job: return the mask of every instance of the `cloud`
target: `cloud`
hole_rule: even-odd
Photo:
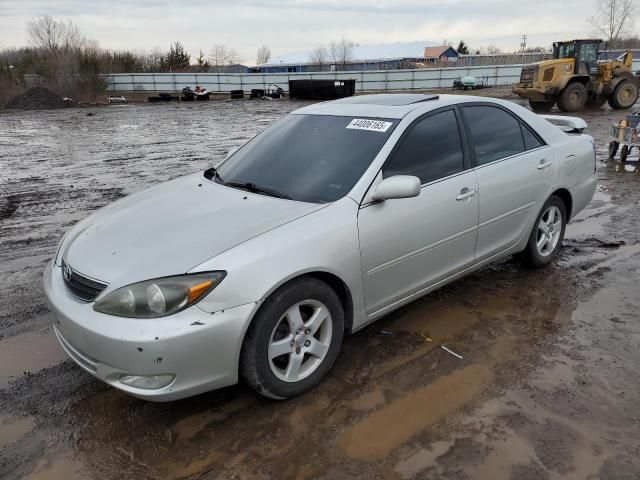
[[[492,44],[508,49],[518,48],[521,33],[528,33],[530,45],[549,45],[554,41],[588,34],[587,19],[589,15],[582,0],[543,0],[523,4],[505,0],[396,0],[320,0],[238,0],[232,3],[227,0],[184,0],[180,2],[164,0],[111,1],[85,0],[0,0],[0,46],[17,46],[27,44],[25,24],[35,16],[46,15],[72,20],[87,37],[98,40],[103,47],[112,48],[150,49],[156,46],[166,49],[171,41],[179,40],[195,55],[200,48],[207,53],[215,43],[223,43],[240,51],[246,63],[252,63],[259,45],[268,44],[275,55],[325,44],[343,36],[360,43],[385,43],[403,41],[426,40],[438,42],[446,38],[454,42],[463,39],[473,47]]]

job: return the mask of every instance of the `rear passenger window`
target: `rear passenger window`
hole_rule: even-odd
[[[410,175],[417,176],[423,184],[454,174],[464,169],[462,144],[456,116],[453,109],[427,117],[414,125],[406,136],[388,164],[383,169],[384,178],[396,175]]]
[[[528,126],[521,124],[522,132],[524,139],[526,150],[531,150],[540,147],[544,145],[536,135],[530,130]]]
[[[471,133],[478,165],[482,165],[526,151],[520,124],[520,121],[500,108],[488,106],[469,106],[463,108]]]

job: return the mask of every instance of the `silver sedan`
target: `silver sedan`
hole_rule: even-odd
[[[587,124],[575,117],[541,117],[511,102],[465,96],[371,95],[312,105],[284,117],[209,170],[167,182],[109,205],[74,226],[64,237],[44,276],[45,293],[55,317],[55,334],[70,357],[94,376],[135,396],[156,401],[174,400],[243,381],[265,396],[280,399],[296,396],[317,384],[337,359],[344,336],[429,292],[505,256],[520,254],[525,264],[542,268],[558,254],[567,222],[590,202],[596,186],[595,148],[591,137],[582,133]]]

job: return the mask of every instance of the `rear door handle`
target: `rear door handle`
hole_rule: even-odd
[[[552,162],[546,161],[546,159],[542,159],[537,167],[538,170],[543,170],[551,166],[552,166]]]
[[[476,189],[470,189],[466,187],[461,190],[459,195],[456,198],[457,201],[462,201],[475,195],[476,195],[477,191]]]

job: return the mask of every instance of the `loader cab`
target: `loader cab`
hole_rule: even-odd
[[[602,40],[596,39],[588,40],[576,40],[568,42],[558,42],[553,44],[553,59],[574,59],[574,74],[589,76],[597,72],[597,64]]]

